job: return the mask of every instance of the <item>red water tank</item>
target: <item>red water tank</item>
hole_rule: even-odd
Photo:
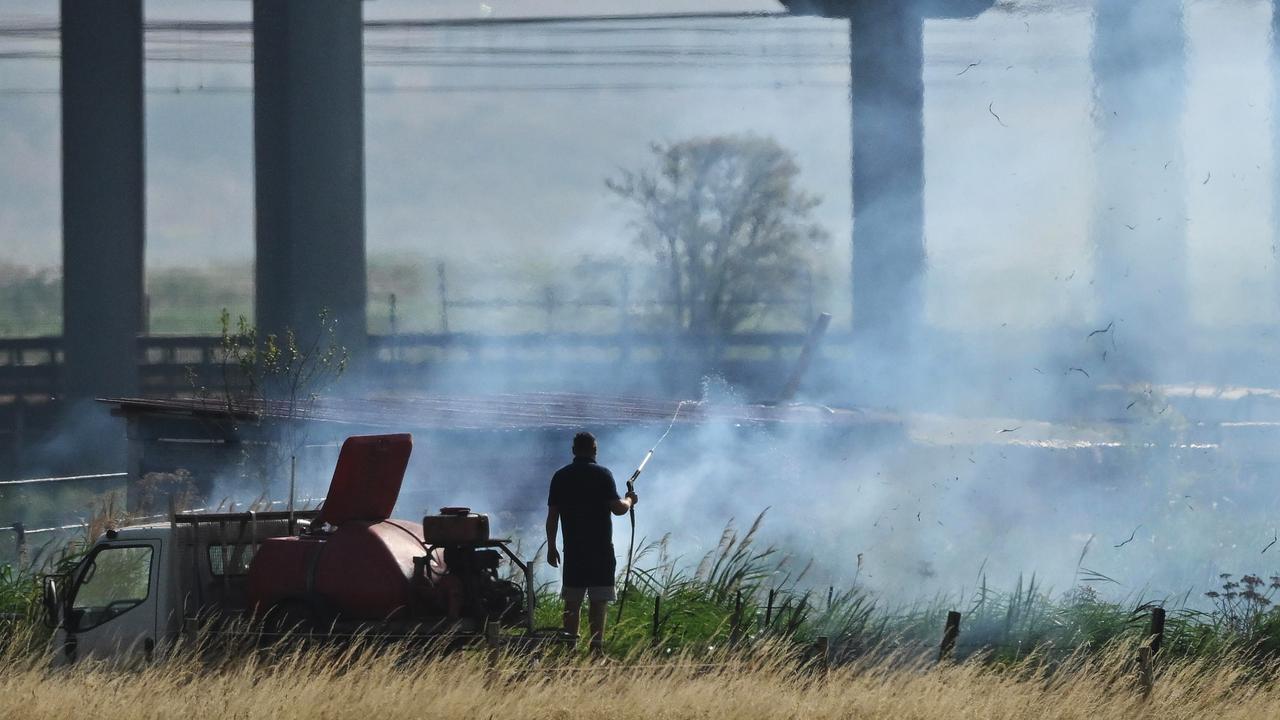
[[[310,530],[300,536],[267,539],[261,544],[250,565],[248,584],[249,605],[260,613],[282,604],[300,605],[345,619],[377,621],[402,616],[409,610],[413,596],[414,557],[426,556],[421,523],[388,519],[397,498],[412,447],[411,435],[354,436],[344,441],[324,503]]]
[[[349,521],[330,531],[264,540],[256,554],[249,570],[248,591],[250,606],[261,612],[282,604],[321,608],[344,619],[376,621],[404,616],[410,608],[413,597],[414,558],[426,555],[420,524],[409,521],[385,520],[377,522]]]

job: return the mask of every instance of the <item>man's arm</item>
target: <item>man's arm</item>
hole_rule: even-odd
[[[619,499],[615,499],[610,502],[610,509],[613,514],[618,516],[625,515],[635,504],[638,497],[634,492],[630,492],[624,497]]]
[[[558,527],[558,507],[554,505],[549,505],[545,527],[546,533],[547,557],[548,564],[552,567],[558,567],[560,562],[560,556],[557,549],[556,542]]]
[[[638,497],[634,492],[630,490],[622,497],[619,496],[616,480],[613,478],[612,473],[605,469],[604,472],[608,479],[608,483],[605,487],[608,493],[609,501],[609,507],[612,514],[619,516],[626,514],[638,501]]]

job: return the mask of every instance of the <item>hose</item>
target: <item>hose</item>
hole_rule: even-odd
[[[615,619],[615,626],[620,622],[630,584],[634,555],[636,522],[634,505],[629,509],[630,535],[623,590],[618,603],[618,608]],[[670,433],[684,405],[689,404],[697,404],[699,401],[682,400],[678,404],[669,424],[664,432],[643,458],[626,483],[628,493],[634,493],[635,482],[657,449]]]

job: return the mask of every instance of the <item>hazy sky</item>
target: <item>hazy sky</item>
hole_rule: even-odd
[[[627,210],[605,192],[603,177],[646,160],[648,143],[731,131],[774,136],[798,154],[804,188],[825,198],[817,217],[831,232],[832,306],[846,317],[850,222],[847,24],[816,19],[647,23],[625,31],[588,27],[376,32],[366,35],[367,221],[369,251],[521,262],[632,253]],[[926,27],[928,304],[934,322],[1031,323],[1086,317],[1092,312],[1089,229],[1093,199],[1094,148],[1089,3],[1018,3],[969,22],[932,22]],[[1202,0],[1186,4],[1189,41],[1187,107],[1183,125],[1190,281],[1199,321],[1221,323],[1264,296],[1273,304],[1271,86],[1268,64],[1269,3],[1262,0]],[[149,52],[183,60],[147,63],[148,264],[154,267],[246,260],[253,256],[252,107],[249,37],[187,35],[152,37]],[[57,90],[57,61],[0,59],[0,262],[54,266],[60,262],[59,107]],[[377,0],[363,5],[368,18],[581,13],[780,9],[772,1],[416,2]],[[233,0],[152,0],[147,18],[250,19],[250,3]],[[0,24],[56,20],[56,0],[0,0]],[[56,47],[56,43],[1,38],[0,50]]]

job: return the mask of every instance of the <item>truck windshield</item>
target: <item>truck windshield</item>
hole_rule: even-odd
[[[113,547],[109,546],[100,549],[93,555],[81,576],[72,601],[70,617],[72,629],[85,630],[103,623],[137,606],[146,600],[149,593],[152,556],[152,549],[147,546]]]

